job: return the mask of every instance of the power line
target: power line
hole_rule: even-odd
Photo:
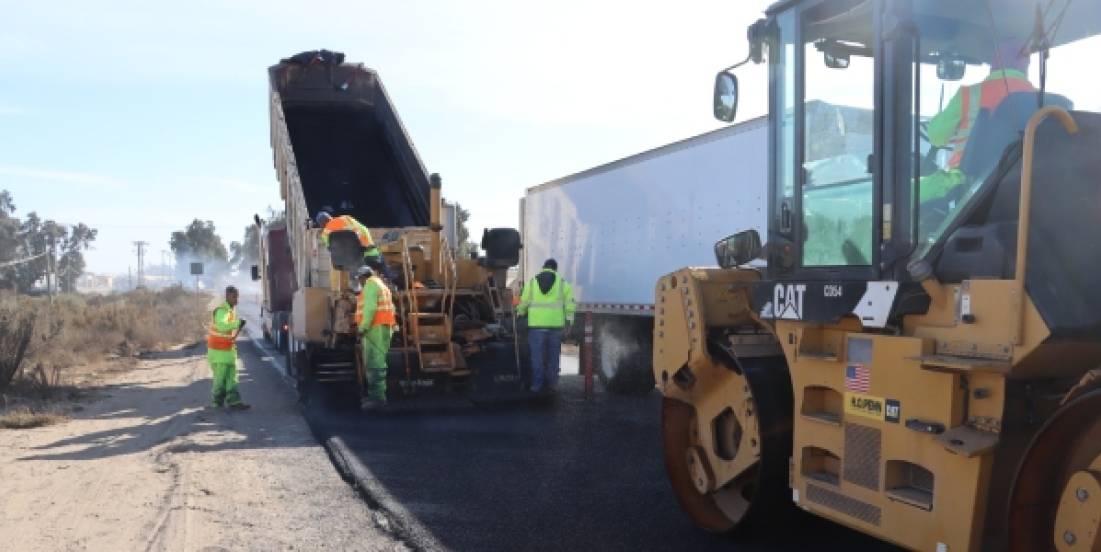
[[[31,256],[16,260],[10,261],[0,264],[0,268],[5,268],[25,263],[42,257],[46,256],[48,252],[44,250],[44,252]]]

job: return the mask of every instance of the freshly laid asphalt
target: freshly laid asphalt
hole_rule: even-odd
[[[892,549],[880,542],[797,511],[783,523],[742,539],[712,535],[697,529],[679,509],[665,476],[660,447],[659,396],[629,397],[601,394],[586,402],[577,376],[566,377],[560,398],[553,404],[487,408],[460,408],[422,413],[408,412],[385,415],[361,415],[352,399],[331,392],[306,408],[307,418],[321,438],[337,442],[342,453],[354,456],[358,479],[367,479],[368,494],[402,520],[414,547],[464,550],[775,550]]]
[[[475,408],[457,399],[423,406],[403,405],[399,413],[361,414],[356,398],[347,389],[331,388],[313,396],[303,411],[316,436],[329,447],[335,463],[357,485],[371,506],[387,512],[395,531],[414,549],[489,550],[858,550],[896,550],[879,541],[796,510],[776,524],[737,537],[713,535],[696,528],[678,506],[666,478],[661,454],[659,394],[630,397],[599,392],[586,401],[579,375],[563,375],[556,402]],[[284,362],[257,339],[254,346],[240,347],[243,362],[263,363],[282,373]]]

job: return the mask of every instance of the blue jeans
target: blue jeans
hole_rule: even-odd
[[[528,340],[531,350],[532,379],[531,386],[531,391],[538,392],[544,390],[544,385],[551,390],[555,389],[558,381],[562,338],[563,333],[562,329],[538,328],[530,328],[528,335]]]

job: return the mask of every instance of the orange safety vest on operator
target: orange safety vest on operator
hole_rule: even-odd
[[[221,332],[217,330],[216,322],[212,319],[208,332],[207,343],[209,349],[222,350],[231,350],[235,344],[235,337],[233,331],[225,332]],[[230,309],[228,317],[228,322],[233,323],[236,319],[235,309]]]
[[[965,149],[972,128],[981,110],[986,110],[992,114],[1005,98],[1011,93],[1024,92],[1036,92],[1036,88],[1027,80],[1011,75],[1003,77],[990,78],[978,84],[968,86],[961,96],[961,114],[959,123],[955,134],[950,141],[955,151],[947,163],[950,168],[958,168],[962,162]]]
[[[377,298],[377,307],[371,323],[371,327],[381,325],[396,326],[395,308],[392,299],[392,295],[388,286],[377,276],[371,276],[365,285],[375,285],[378,293]],[[357,306],[355,314],[355,322],[358,328],[363,321],[364,301],[364,294],[361,292],[357,299]]]
[[[327,236],[333,232],[340,231],[353,231],[357,236],[362,246],[366,248],[374,247],[374,244],[369,232],[360,224],[348,215],[343,215],[333,218],[327,223],[323,230],[323,235]]]

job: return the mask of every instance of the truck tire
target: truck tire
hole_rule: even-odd
[[[653,329],[653,319],[648,317],[637,317],[594,315],[593,369],[606,390],[611,393],[627,395],[639,395],[648,393],[654,389],[655,381],[652,369]]]
[[[312,377],[308,368],[309,357],[305,348],[294,342],[293,338],[290,338],[286,352],[286,364],[288,376],[294,378],[299,402],[303,404],[308,404],[310,396],[312,393]]]

